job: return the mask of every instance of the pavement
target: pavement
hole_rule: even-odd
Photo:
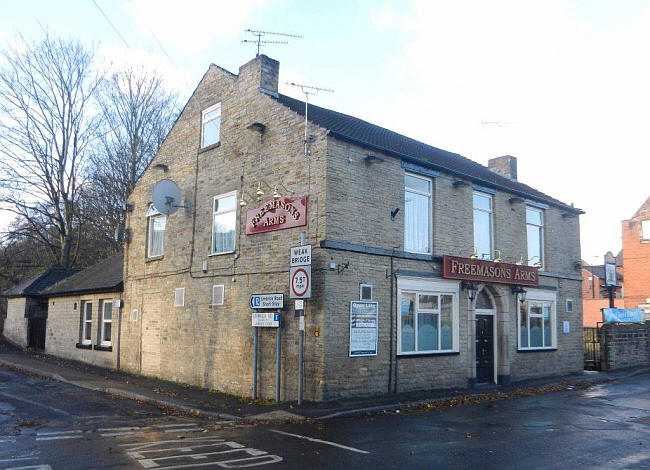
[[[536,394],[584,388],[597,383],[604,383],[623,379],[650,372],[650,367],[640,367],[608,372],[589,371],[564,377],[553,377],[516,382],[505,386],[491,386],[469,389],[462,388],[413,392],[349,399],[343,399],[319,403],[306,402],[299,406],[296,402],[283,402],[253,401],[215,391],[93,366],[32,351],[21,350],[5,342],[0,342],[0,366],[34,376],[58,381],[88,390],[99,391],[114,396],[146,403],[168,411],[208,418],[257,422],[297,422],[305,420],[319,420],[368,415],[390,411],[396,412],[414,408],[426,408],[493,401],[510,397],[531,396]]]

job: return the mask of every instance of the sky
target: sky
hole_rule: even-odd
[[[107,66],[141,62],[162,72],[169,86],[186,99],[212,62],[237,74],[238,68],[256,55],[254,46],[240,41],[253,38],[245,28],[297,34],[303,38],[286,38],[288,44],[263,46],[262,52],[280,61],[280,92],[302,99],[301,91],[284,84],[288,81],[335,89],[309,98],[312,103],[355,116],[443,149],[458,153],[485,165],[490,158],[508,154],[518,157],[518,180],[585,211],[581,219],[582,258],[591,264],[602,263],[602,256],[608,249],[616,254],[621,247],[621,221],[630,218],[650,194],[648,175],[650,168],[650,59],[650,0],[550,0],[540,1],[336,0],[321,1],[293,0],[58,0],[0,0],[0,49],[19,34],[37,40],[46,28],[53,35],[76,39],[95,49]]]

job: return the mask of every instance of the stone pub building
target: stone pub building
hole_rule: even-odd
[[[253,342],[251,294],[282,293],[280,376],[276,377],[277,328],[259,328],[257,342],[257,396],[272,398],[279,377],[281,400],[295,400],[298,388],[299,323],[289,291],[289,249],[304,243],[312,246],[311,276],[302,280],[312,297],[304,300],[304,399],[311,400],[493,383],[582,371],[582,330],[579,221],[581,211],[517,181],[516,159],[508,155],[491,160],[488,168],[455,153],[441,150],[356,118],[316,106],[309,106],[306,143],[304,102],[278,93],[279,62],[261,55],[242,66],[237,75],[211,64],[129,199],[124,266],[124,287],[118,356],[121,369],[241,395],[252,396]],[[153,207],[152,190],[159,180],[173,180],[182,194],[176,211],[167,215]]]

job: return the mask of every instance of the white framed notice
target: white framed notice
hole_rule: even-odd
[[[378,329],[378,302],[364,301],[351,301],[350,306],[350,330],[349,357],[377,356]]]

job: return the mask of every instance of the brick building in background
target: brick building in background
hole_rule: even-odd
[[[625,289],[624,300],[625,308],[632,309],[643,309],[646,315],[646,319],[650,319],[650,196],[641,206],[631,218],[622,222],[623,264],[623,273],[625,281]]]
[[[645,311],[646,319],[650,320],[650,198],[648,198],[630,219],[622,221],[622,249],[615,258],[609,251],[605,256],[608,261],[616,264],[617,276],[617,284],[622,287],[616,290],[615,301],[615,308],[640,309]],[[609,307],[607,291],[599,286],[605,284],[603,265],[593,265],[583,262],[582,276],[583,322],[585,327],[596,327],[598,322],[602,322],[602,308]]]
[[[582,273],[583,325],[586,327],[596,327],[603,319],[601,309],[609,307],[609,297],[606,289],[602,287],[605,283],[605,269],[603,264],[597,265],[591,265],[583,261]],[[615,301],[614,306],[617,308],[624,308],[623,295],[624,289],[622,259],[622,250],[615,258],[611,252],[606,253],[604,258],[609,263],[616,263],[618,285],[622,288],[615,291]]]

